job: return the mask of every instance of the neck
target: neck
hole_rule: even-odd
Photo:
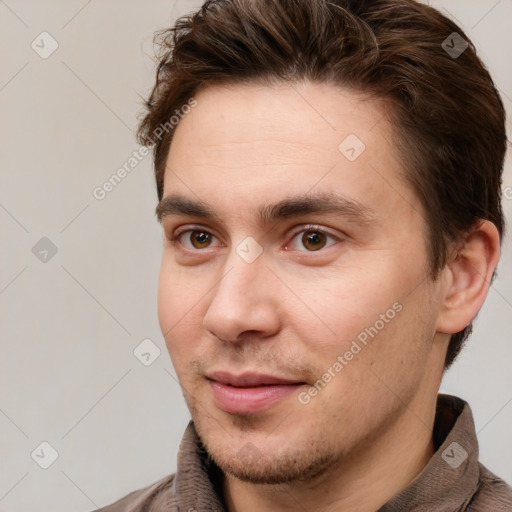
[[[413,403],[403,410],[399,418],[384,432],[379,435],[378,439],[369,440],[326,472],[310,480],[276,485],[260,485],[243,482],[228,475],[224,477],[224,496],[229,512],[241,512],[294,511],[301,509],[316,512],[326,512],[345,510],[352,512],[374,512],[405,487],[421,472],[434,453],[432,433],[435,414],[435,401],[430,400],[418,409]]]

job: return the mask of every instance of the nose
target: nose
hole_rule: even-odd
[[[252,340],[256,337],[265,338],[277,333],[281,327],[279,301],[277,296],[276,277],[267,267],[262,256],[252,263],[246,263],[235,253],[226,264],[224,274],[212,292],[212,297],[203,320],[204,328],[214,336],[219,339],[226,342],[238,342],[250,336]]]

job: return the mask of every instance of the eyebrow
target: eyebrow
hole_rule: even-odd
[[[340,194],[332,193],[317,193],[290,197],[273,204],[263,205],[258,211],[258,217],[263,224],[269,224],[276,220],[314,213],[326,213],[335,214],[355,222],[367,224],[376,219],[373,210],[359,202]],[[191,199],[178,195],[170,195],[163,198],[156,207],[156,213],[159,223],[165,217],[175,215],[184,215],[222,222],[221,218],[210,205],[200,200]]]

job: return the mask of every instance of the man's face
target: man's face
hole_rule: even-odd
[[[419,428],[427,397],[435,396],[436,384],[430,382],[443,366],[438,356],[432,363],[432,347],[439,311],[439,285],[429,280],[424,219],[417,197],[401,176],[397,152],[391,141],[391,129],[379,104],[333,86],[307,83],[299,86],[237,86],[205,89],[196,96],[197,106],[179,122],[171,147],[164,178],[164,199],[160,208],[165,237],[159,287],[159,319],[173,363],[198,432],[209,453],[225,472],[253,482],[282,482],[318,474],[336,461],[348,460],[401,425],[411,429]]]

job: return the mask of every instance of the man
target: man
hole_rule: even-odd
[[[124,498],[104,511],[354,511],[512,511],[512,489],[478,462],[478,445],[469,405],[456,397],[437,395],[444,370],[454,361],[471,329],[471,323],[485,300],[499,257],[503,220],[500,202],[501,174],[506,144],[503,106],[488,74],[463,31],[433,8],[408,0],[222,0],[207,2],[197,14],[179,19],[174,28],[162,34],[163,49],[155,85],[138,135],[144,144],[153,145],[159,201],[157,215],[165,234],[159,291],[159,321],[192,418],[180,447],[177,473]]]

